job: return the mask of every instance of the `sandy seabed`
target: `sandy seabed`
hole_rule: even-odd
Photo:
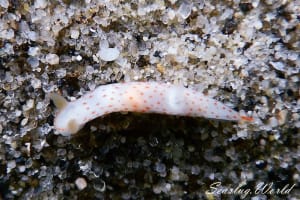
[[[0,199],[216,199],[300,199],[300,99],[300,57],[300,2],[293,0],[253,0],[214,1],[200,0],[187,1],[179,0],[132,1],[122,0],[69,0],[49,1],[45,0],[21,1],[0,0]],[[181,85],[194,89],[222,102],[241,113],[255,118],[253,123],[236,123],[197,118],[181,117],[153,114],[125,113],[114,113],[91,121],[74,137],[59,136],[53,126],[55,107],[46,96],[53,91],[72,101],[98,86],[112,83],[132,81],[154,81]]]

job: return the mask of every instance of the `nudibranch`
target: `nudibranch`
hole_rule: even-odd
[[[54,93],[50,94],[50,98],[58,109],[59,110],[54,121],[54,127],[62,135],[68,136],[76,133],[89,121],[100,116],[110,113],[123,111],[149,113],[159,113],[171,115],[202,117],[225,120],[240,121],[252,121],[252,117],[243,116],[238,113],[227,106],[207,96],[192,89],[186,88],[182,86],[153,82],[130,82],[128,83],[118,83],[101,86],[83,96],[75,101],[69,102],[59,95]]]

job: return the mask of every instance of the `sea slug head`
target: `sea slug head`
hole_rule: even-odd
[[[70,103],[66,101],[63,97],[57,94],[52,93],[52,94],[48,95],[58,109],[54,122],[54,126],[55,128],[61,135],[65,136],[69,136],[74,134],[78,132],[82,127],[76,120],[76,119],[73,112],[74,110],[74,106]]]
[[[69,117],[73,115],[72,114],[70,115],[69,109],[63,112],[58,113],[58,114],[55,119],[54,124],[55,128],[60,134],[64,136],[68,136],[76,134],[82,127],[76,120],[75,118],[71,118]]]

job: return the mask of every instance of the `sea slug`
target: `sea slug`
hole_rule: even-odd
[[[153,82],[131,82],[127,83],[118,83],[101,86],[90,92],[84,95],[76,101],[68,102],[60,95],[53,93],[50,94],[50,100],[51,98],[59,111],[54,121],[54,125],[56,130],[63,135],[68,136],[76,133],[89,121],[100,116],[110,113],[124,111],[151,113],[159,113],[171,115],[202,117],[226,120],[239,121],[252,121],[252,117],[241,116],[235,111],[223,104],[194,90],[186,88],[182,86]]]

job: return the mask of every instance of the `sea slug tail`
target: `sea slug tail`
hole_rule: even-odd
[[[253,117],[243,116],[241,116],[241,121],[250,122],[251,122],[255,119]]]
[[[49,97],[53,102],[58,109],[61,110],[65,107],[67,106],[68,102],[65,98],[55,93],[51,93],[50,92]]]

